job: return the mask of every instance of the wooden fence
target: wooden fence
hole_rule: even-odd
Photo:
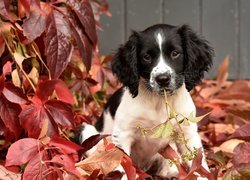
[[[213,68],[206,77],[213,78],[216,74],[219,65],[225,57],[226,55],[230,55],[230,64],[229,79],[250,79],[250,0],[107,0],[113,17],[101,16],[101,23],[103,30],[99,32],[100,50],[101,54],[110,54],[116,50],[120,44],[125,42],[130,34],[131,30],[142,30],[151,25],[158,23],[166,23],[174,25],[188,24],[192,26],[198,33],[203,35],[211,44],[214,47],[216,55]]]

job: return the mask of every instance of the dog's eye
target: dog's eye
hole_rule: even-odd
[[[146,62],[150,63],[151,61],[151,56],[149,54],[145,54],[143,57],[143,60]]]
[[[175,50],[171,52],[171,58],[174,59],[178,58],[180,54],[178,51]]]

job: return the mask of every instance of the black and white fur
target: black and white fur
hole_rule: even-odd
[[[191,112],[195,112],[195,106],[189,92],[204,76],[204,72],[208,70],[212,64],[213,51],[206,40],[200,37],[187,25],[179,26],[173,26],[165,24],[159,24],[150,27],[143,31],[139,32],[133,32],[128,41],[119,48],[112,61],[112,70],[119,80],[124,86],[115,93],[110,99],[103,113],[101,118],[94,127],[90,125],[85,125],[85,129],[81,132],[81,141],[96,133],[112,134],[112,142],[123,149],[126,153],[132,157],[134,163],[145,171],[154,169],[157,164],[157,168],[154,173],[159,176],[164,177],[178,177],[178,172],[175,166],[170,167],[168,162],[158,154],[159,150],[165,147],[169,144],[181,154],[185,153],[186,149],[182,143],[172,142],[168,139],[162,138],[154,138],[150,136],[143,137],[141,133],[138,129],[138,124],[145,128],[151,128],[164,122],[169,114],[166,109],[163,93],[163,89],[166,89],[170,106],[178,113],[188,117]],[[202,147],[201,140],[197,131],[197,123],[191,123],[190,126],[182,126],[186,138],[189,139],[188,144],[190,149]],[[208,169],[205,159],[203,159],[202,165]],[[172,123],[176,124],[174,120]]]

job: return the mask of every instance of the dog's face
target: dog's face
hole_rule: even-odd
[[[152,26],[141,32],[133,32],[126,44],[121,46],[115,56],[112,62],[112,69],[122,83],[129,88],[131,94],[135,97],[138,93],[139,80],[145,83],[146,87],[149,91],[155,91],[162,94],[164,88],[171,96],[184,82],[188,90],[191,90],[201,79],[204,75],[204,71],[208,70],[212,63],[213,50],[208,44],[207,42],[199,37],[186,25],[179,27],[163,24]]]
[[[181,38],[177,31],[177,29],[170,26],[164,26],[162,27],[154,26],[147,29],[139,34],[139,42],[138,46],[140,47],[138,50],[138,70],[139,76],[143,78],[147,88],[152,91],[163,92],[163,89],[166,89],[167,93],[171,94],[183,84],[184,80],[183,72],[184,70],[184,59]]]

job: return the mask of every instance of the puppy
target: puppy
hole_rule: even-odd
[[[203,77],[205,71],[208,71],[212,64],[213,50],[209,45],[207,41],[200,37],[187,25],[179,26],[175,26],[164,24],[158,24],[139,32],[133,32],[128,41],[120,47],[114,56],[112,63],[112,71],[124,86],[115,92],[108,102],[100,119],[94,127],[87,124],[81,134],[80,141],[84,140],[90,136],[97,133],[112,134],[112,142],[122,149],[132,157],[134,164],[146,171],[154,170],[154,174],[166,178],[178,177],[178,169],[174,166],[170,166],[166,159],[159,155],[158,151],[165,147],[170,143],[173,148],[181,154],[186,153],[183,142],[177,142],[173,143],[169,138],[154,138],[150,136],[143,137],[138,128],[138,124],[145,128],[152,128],[164,122],[169,115],[169,111],[166,107],[163,93],[165,88],[169,104],[176,112],[187,117],[193,112],[195,115],[195,106],[189,92]],[[197,123],[192,123],[188,126],[181,125],[188,145],[190,149],[202,147],[201,140],[197,131]],[[209,169],[204,158],[202,164],[204,168]],[[177,121],[171,121],[175,126]]]

